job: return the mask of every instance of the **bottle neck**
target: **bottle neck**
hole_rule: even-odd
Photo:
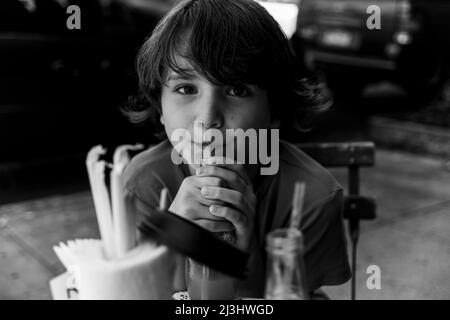
[[[268,235],[267,240],[266,249],[268,254],[277,255],[285,255],[302,254],[304,249],[303,244],[303,235],[299,230],[295,229],[278,229],[273,231]]]

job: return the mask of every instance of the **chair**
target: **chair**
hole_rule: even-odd
[[[351,281],[351,299],[354,300],[356,296],[356,259],[357,245],[359,237],[359,224],[360,220],[371,220],[376,218],[376,203],[374,198],[360,195],[359,190],[360,183],[359,172],[360,167],[374,166],[375,162],[375,146],[373,142],[336,142],[331,143],[297,143],[296,146],[325,167],[346,167],[348,170],[348,193],[344,198],[343,217],[348,220],[349,234],[352,246],[351,261],[352,271],[353,275]]]

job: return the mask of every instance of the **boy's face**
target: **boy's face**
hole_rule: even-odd
[[[268,96],[266,91],[254,85],[235,86],[215,85],[197,73],[185,59],[180,58],[179,64],[185,69],[192,70],[192,76],[186,77],[169,70],[165,84],[162,88],[161,103],[162,109],[161,122],[165,128],[166,134],[170,138],[173,131],[177,129],[186,129],[194,138],[194,121],[202,121],[204,130],[212,128],[220,130],[225,138],[226,129],[268,129],[277,124],[271,118]]]

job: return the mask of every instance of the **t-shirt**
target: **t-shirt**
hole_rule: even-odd
[[[279,158],[279,169],[277,174],[262,176],[258,185],[253,186],[257,201],[254,229],[254,236],[250,244],[248,266],[248,278],[240,283],[239,292],[241,296],[264,297],[266,263],[265,237],[272,230],[288,226],[292,207],[292,201],[295,182],[302,181],[306,185],[301,223],[300,227],[304,238],[304,261],[308,288],[310,292],[324,285],[337,285],[346,282],[351,276],[347,253],[345,234],[342,215],[343,199],[343,189],[327,170],[295,146],[280,139]],[[135,205],[139,208],[136,220],[138,226],[153,209],[158,207],[161,189],[167,188],[169,200],[173,201],[184,178],[190,175],[188,166],[184,164],[176,165],[171,160],[172,145],[166,140],[134,156],[125,171],[125,187],[135,200]]]

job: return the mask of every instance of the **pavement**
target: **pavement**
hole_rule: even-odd
[[[361,222],[361,233],[358,248],[358,257],[356,279],[356,299],[450,299],[450,172],[445,160],[392,151],[377,150],[376,167],[361,169],[361,194],[372,195],[377,198],[377,220]],[[366,271],[371,264],[379,266],[381,273],[381,289],[369,289],[367,285],[370,274]],[[348,299],[350,292],[350,281],[344,285],[324,288],[332,299]],[[332,171],[341,183],[345,183],[345,176],[340,172]]]
[[[400,152],[377,149],[376,167],[361,169],[361,194],[375,196],[377,200],[377,220],[362,222],[356,275],[357,283],[357,299],[450,299],[450,172],[445,160]],[[33,199],[18,200],[0,205],[0,299],[51,299],[48,283],[50,279],[63,272],[64,268],[53,253],[52,246],[59,242],[77,238],[98,238],[98,230],[91,196],[87,184],[85,189],[68,191],[62,189]],[[343,285],[323,288],[333,299],[350,299],[350,282]],[[381,289],[368,289],[367,283],[370,275],[366,270],[373,265],[380,267]],[[346,185],[346,172],[334,168],[332,172],[342,184]]]

